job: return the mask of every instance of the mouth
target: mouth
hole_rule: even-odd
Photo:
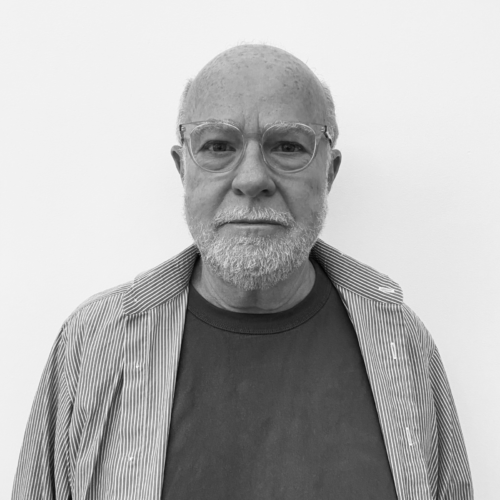
[[[236,219],[238,220],[233,220],[228,222],[228,224],[241,224],[260,225],[265,224],[278,225],[282,225],[275,221],[263,219],[254,219],[250,220],[246,219]]]

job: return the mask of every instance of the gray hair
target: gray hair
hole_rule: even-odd
[[[325,82],[321,81],[321,84],[323,89],[326,106],[326,124],[331,134],[333,141],[332,148],[335,146],[339,133],[337,122],[336,120],[335,107],[331,91],[329,87]],[[189,79],[184,88],[180,99],[176,129],[176,134],[180,145],[181,143],[181,136],[179,128],[180,124],[186,123],[186,101],[194,79]]]

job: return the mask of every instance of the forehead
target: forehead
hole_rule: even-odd
[[[320,83],[311,71],[297,59],[272,53],[262,55],[234,54],[209,64],[202,70],[193,83],[186,100],[186,118],[190,121],[198,121],[212,119],[230,119],[245,128],[258,128],[276,121],[290,121],[323,123],[325,119],[324,97]]]

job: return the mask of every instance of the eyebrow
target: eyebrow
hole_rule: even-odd
[[[268,128],[269,127],[274,126],[285,129],[290,128],[301,128],[306,124],[304,124],[300,122],[288,122],[280,120],[281,121],[277,121],[270,123],[268,123],[264,125],[264,129]]]
[[[234,120],[230,119],[216,119],[210,118],[212,119],[202,120],[197,121],[200,123],[212,123],[216,124],[220,123],[223,124],[225,123],[233,125],[239,128],[240,128],[240,124]]]

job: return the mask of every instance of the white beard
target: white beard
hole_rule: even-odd
[[[187,203],[185,199],[185,216],[189,229],[200,252],[203,261],[217,277],[230,284],[247,291],[268,289],[287,278],[308,259],[310,252],[322,229],[327,211],[327,191],[323,196],[321,211],[314,214],[314,224],[309,228],[297,223],[289,213],[276,211],[268,208],[237,208],[218,212],[210,224],[196,222],[189,212]],[[219,234],[218,227],[227,222],[241,218],[272,220],[285,226],[285,236],[223,236]]]

